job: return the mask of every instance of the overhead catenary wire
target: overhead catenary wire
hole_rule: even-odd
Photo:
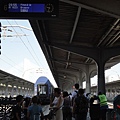
[[[12,66],[12,69],[15,69],[23,73],[23,68],[22,69],[20,67],[23,67],[23,66],[17,66],[17,64],[15,62],[12,61],[13,60],[7,57],[7,59],[6,58],[5,59],[1,59],[1,61],[2,61],[8,64],[9,66]],[[32,54],[30,50],[31,50],[30,48],[28,48],[28,47],[30,47],[30,45],[32,46],[32,44],[29,44],[29,45],[23,40],[23,38],[21,38],[21,36],[17,35],[18,31],[20,31],[20,30],[17,29],[15,28],[10,29],[12,30],[12,32],[14,32],[16,34],[16,36],[19,36],[20,39],[21,39],[21,41],[24,45],[26,47],[26,45],[28,45],[28,47],[27,48],[29,52]],[[9,26],[11,26],[11,24],[9,20],[8,23],[10,24]],[[43,65],[42,65],[42,69],[47,69],[43,67]],[[26,37],[28,41],[29,40],[28,37]],[[16,64],[16,66],[13,63],[15,63]],[[22,28],[21,28],[21,31],[22,31]],[[3,53],[2,55],[4,55],[6,57]],[[38,67],[36,67],[36,70]],[[27,42],[29,43],[30,41]],[[34,48],[32,47],[32,49]],[[7,59],[9,59],[8,61]],[[25,30],[24,33],[25,33]],[[34,58],[33,56],[32,57]],[[25,44],[27,44],[25,45]],[[41,68],[41,66],[40,67]],[[12,24],[13,24],[13,23]],[[31,31],[30,31],[31,32]],[[19,32],[20,33],[20,32]],[[24,42],[23,42],[24,41]],[[39,56],[38,56],[39,57]],[[20,70],[21,69],[21,70]]]
[[[4,60],[1,58],[0,59],[6,63],[11,66],[17,70],[19,70],[20,72],[24,72],[23,71],[17,68],[8,62]]]
[[[29,41],[27,36],[25,36],[31,48],[37,59],[39,61],[40,61],[38,57],[35,52],[35,51],[32,46],[30,42]],[[21,28],[20,26],[20,30],[25,34],[24,32]],[[17,25],[19,26],[18,23],[14,20]],[[40,62],[38,64],[40,63],[40,66],[41,64],[43,68],[43,66]]]
[[[8,59],[10,61],[15,64],[18,64],[16,63],[12,60],[13,59],[8,58],[5,54],[1,54]],[[22,65],[21,67],[20,65],[21,69],[23,69]]]
[[[39,64],[36,60],[31,52],[25,43],[20,36],[18,36],[23,44],[26,48],[30,54],[37,64],[39,67]],[[12,27],[14,30],[16,34],[18,34],[14,28],[15,27]],[[12,24],[7,20],[10,25]]]
[[[6,58],[5,60],[1,58],[0,57],[1,60],[14,68],[20,71],[20,72],[24,72],[22,71],[14,66],[14,65],[7,61],[6,62]],[[15,64],[17,64],[5,55],[3,53],[2,56],[6,57],[8,60]],[[21,66],[21,68],[22,68],[22,67]]]

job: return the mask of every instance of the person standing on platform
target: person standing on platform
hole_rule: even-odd
[[[73,105],[73,113],[75,116],[75,120],[86,120],[87,116],[88,108],[88,100],[84,95],[84,89],[79,89],[78,92],[78,96],[79,97],[75,98]]]
[[[79,84],[77,83],[74,85],[75,89],[72,94],[72,106],[74,101],[74,100],[77,96],[79,88]]]
[[[44,115],[43,114],[41,106],[37,104],[38,102],[38,97],[37,96],[33,96],[32,99],[32,105],[28,107],[27,115],[27,119],[30,120],[41,120],[41,118],[43,118]],[[40,117],[40,116],[41,116],[42,117]]]
[[[105,95],[106,94],[104,94],[101,92],[99,92],[98,95],[100,102],[100,119],[102,120],[106,120],[106,113],[108,108],[107,99]]]
[[[52,103],[52,100],[50,103],[50,109],[54,109],[55,113],[54,120],[63,120],[62,108],[63,104],[63,97],[61,95],[61,89],[59,88],[54,88],[54,95],[55,97]]]
[[[90,116],[91,120],[100,120],[100,102],[98,101],[100,101],[98,96],[94,95],[90,98]]]
[[[114,99],[113,101],[114,109],[116,116],[116,120],[120,120],[120,95],[117,95]]]
[[[64,90],[63,95],[64,100],[62,109],[63,113],[63,120],[72,120],[72,114],[71,103],[71,99],[67,91],[65,91]]]
[[[23,97],[22,95],[18,95],[16,98],[17,104],[13,107],[12,112],[13,116],[13,120],[21,120],[21,115],[22,109],[21,105],[22,107]]]
[[[28,107],[30,104],[31,98],[29,97],[28,97],[24,98],[24,100],[22,106],[23,111],[25,116],[24,120],[27,120],[27,111]]]

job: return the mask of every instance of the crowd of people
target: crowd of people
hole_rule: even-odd
[[[88,98],[89,94],[85,94],[85,90],[81,88],[79,88],[79,84],[76,83],[74,86],[75,86],[75,89],[71,95],[66,91],[62,91],[62,93],[60,88],[54,88],[54,99],[51,99],[50,102],[50,110],[54,113],[51,119],[54,120],[72,120],[73,117],[76,120],[87,120],[87,115],[89,112],[90,120],[106,120],[106,113],[108,108],[106,95],[100,92],[99,92],[97,96],[95,95],[91,96],[93,97],[89,97]],[[25,98],[23,102],[23,96],[19,95],[16,98],[17,104],[14,109],[14,116],[13,120],[21,120],[21,112],[22,110],[26,118],[23,120],[43,120],[45,119],[46,120],[50,120],[44,117],[42,110],[42,108],[37,96],[33,96],[32,99],[28,98]]]
[[[12,112],[12,116],[11,120],[21,120],[22,118],[21,113],[25,114],[24,115],[24,120],[40,120],[40,116],[42,119],[44,115],[43,116],[42,108],[40,104],[37,96],[33,96],[32,99],[28,97],[24,99],[23,100],[23,96],[22,95],[18,95],[16,98],[17,103],[14,107],[13,105]]]

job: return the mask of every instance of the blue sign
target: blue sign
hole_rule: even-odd
[[[44,13],[45,11],[45,4],[21,4],[13,3],[9,3],[8,8],[8,12],[28,12],[35,13],[39,12],[40,13]]]
[[[0,18],[5,18],[14,19],[12,18],[17,19],[17,18],[20,19],[37,19],[50,18],[54,18],[58,17],[59,9],[59,0],[0,0]]]

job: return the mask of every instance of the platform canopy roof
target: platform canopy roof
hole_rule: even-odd
[[[97,74],[97,70],[95,61],[89,56],[86,56],[82,54],[77,54],[80,52],[79,50],[86,49],[86,54],[92,48],[106,48],[119,47],[120,45],[120,1],[118,0],[59,0],[59,16],[58,18],[45,20],[44,19],[34,20],[30,20],[31,25],[34,31],[40,45],[45,55],[53,75],[59,87],[63,87],[67,89],[67,87],[71,87],[77,80],[78,76],[82,74],[81,80],[83,81],[86,79],[85,76],[85,72],[84,70],[85,66],[89,66],[90,69],[94,69],[91,74],[91,78],[92,77]],[[105,64],[105,69],[107,69],[116,64],[119,62],[120,58],[119,56],[112,58],[108,60],[106,66]],[[76,49],[79,48],[78,53],[74,52],[74,49]]]

